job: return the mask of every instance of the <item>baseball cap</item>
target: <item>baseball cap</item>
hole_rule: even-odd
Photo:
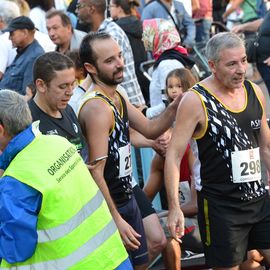
[[[2,32],[12,32],[19,29],[23,29],[34,30],[35,28],[35,26],[31,19],[25,16],[20,16],[15,18],[11,21],[6,29],[2,30]]]

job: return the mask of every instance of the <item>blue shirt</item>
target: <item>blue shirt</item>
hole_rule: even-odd
[[[7,262],[12,263],[25,261],[32,256],[35,250],[37,242],[37,217],[40,209],[42,197],[41,193],[29,186],[24,184],[12,177],[8,176],[5,176],[0,179],[0,258],[4,258]],[[0,157],[0,168],[4,170],[7,168],[14,157],[35,138],[35,136],[32,130],[32,126],[31,126],[20,133],[11,140]]]
[[[19,93],[25,95],[25,90],[28,84],[30,84],[33,80],[33,65],[37,57],[43,54],[44,51],[40,44],[35,40],[28,46],[28,47],[24,49],[22,53],[17,54],[14,60],[11,64],[6,70],[0,83],[0,89],[7,89],[14,90]]]
[[[186,11],[182,3],[181,3],[177,1],[173,1],[173,5],[174,5],[176,11],[175,14],[172,14],[181,32],[182,32],[183,29],[186,33],[186,35],[182,41],[182,44],[186,46],[187,47],[191,48],[194,46],[195,42],[196,29],[194,21]],[[168,14],[168,13],[162,5],[156,1],[153,1],[144,7],[141,17],[142,21],[146,19],[151,19],[158,18],[167,19],[171,20],[169,15]]]

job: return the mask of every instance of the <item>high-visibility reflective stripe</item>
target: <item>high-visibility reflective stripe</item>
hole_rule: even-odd
[[[67,269],[75,265],[80,261],[89,255],[103,244],[103,242],[114,234],[117,230],[116,225],[112,219],[110,223],[109,223],[97,234],[82,246],[71,254],[63,258],[56,260],[47,261],[39,263],[29,265],[13,266],[9,268],[1,268],[1,270],[60,270]]]
[[[65,223],[53,228],[45,230],[39,230],[37,231],[38,235],[38,243],[44,243],[44,242],[56,240],[65,236],[71,232],[76,228],[93,213],[95,212],[102,203],[104,199],[102,195],[100,190],[98,190],[96,194],[81,210],[68,221]]]

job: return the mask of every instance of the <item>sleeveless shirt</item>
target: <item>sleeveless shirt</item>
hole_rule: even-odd
[[[90,99],[100,99],[104,101],[111,109],[114,117],[114,126],[110,132],[108,140],[108,157],[106,161],[104,172],[104,176],[112,198],[114,202],[118,208],[124,206],[131,198],[133,193],[131,184],[132,178],[131,154],[131,150],[129,132],[129,124],[126,103],[123,97],[117,92],[120,99],[122,110],[119,112],[113,101],[103,94],[97,91],[87,92],[82,101],[80,108]]]
[[[259,152],[259,148],[258,139],[263,111],[262,105],[255,92],[252,85],[249,81],[244,81],[244,88],[246,95],[246,103],[243,109],[239,111],[232,111],[221,102],[208,90],[198,83],[193,87],[193,91],[199,95],[206,113],[206,131],[201,137],[192,139],[191,145],[193,152],[197,159],[195,167],[199,168],[199,172],[195,173],[196,188],[206,195],[211,196],[247,201],[263,196],[266,192],[265,187],[260,175],[260,158],[257,156]],[[244,156],[240,154],[244,152]],[[238,179],[236,175],[240,175]]]

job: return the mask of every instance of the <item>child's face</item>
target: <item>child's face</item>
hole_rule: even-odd
[[[170,77],[169,76],[167,83],[167,89],[168,95],[173,101],[179,94],[183,93],[182,88],[181,80],[178,78],[174,76]]]

